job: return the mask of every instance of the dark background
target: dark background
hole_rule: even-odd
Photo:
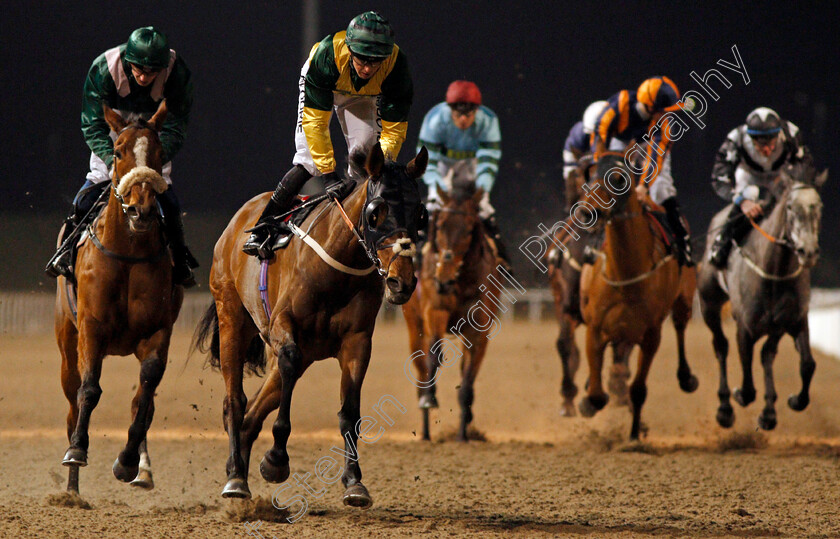
[[[712,214],[725,204],[711,190],[709,180],[714,154],[728,132],[756,106],[769,106],[799,126],[819,165],[835,174],[824,187],[823,257],[813,278],[818,286],[840,286],[840,240],[835,233],[840,222],[837,172],[840,166],[835,144],[839,140],[837,11],[833,4],[652,2],[593,3],[460,1],[389,2],[321,1],[318,37],[344,29],[352,16],[369,9],[379,10],[394,26],[397,44],[407,53],[416,91],[401,161],[413,155],[423,114],[442,99],[449,81],[462,77],[477,82],[487,105],[499,114],[503,137],[502,163],[492,198],[512,251],[543,222],[549,224],[561,218],[562,146],[569,129],[589,102],[638,85],[647,76],[668,75],[684,91],[699,87],[688,75],[715,67],[733,83],[729,90],[713,80],[720,101],[710,101],[704,128],[692,127],[673,148],[674,175],[683,207],[697,234],[703,232]],[[214,241],[238,207],[257,192],[270,190],[291,164],[299,72],[303,58],[300,2],[85,2],[81,5],[16,1],[5,4],[0,30],[2,69],[2,136],[0,164],[0,289],[51,289],[53,285],[40,271],[51,253],[58,227],[87,171],[89,152],[80,133],[81,88],[91,61],[103,51],[125,41],[135,27],[155,24],[168,34],[171,46],[185,59],[195,78],[195,99],[187,141],[174,162],[173,180],[186,213],[187,238],[203,265],[199,277],[205,283]],[[737,73],[715,65],[719,58],[733,62],[732,45],[737,45],[751,81],[747,86]],[[546,282],[518,251],[514,263],[523,282],[542,287]],[[338,153],[344,148],[341,138],[332,137]]]

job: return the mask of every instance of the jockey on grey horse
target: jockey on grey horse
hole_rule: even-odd
[[[777,178],[782,167],[789,163],[811,163],[811,154],[802,142],[798,127],[789,121],[782,120],[776,112],[766,107],[759,107],[749,114],[744,124],[732,130],[718,151],[712,173],[714,189],[721,198],[734,204],[710,251],[709,261],[719,269],[725,269],[733,242],[740,242],[751,228],[749,219],[759,220],[765,209],[758,203],[769,195],[770,184]]]

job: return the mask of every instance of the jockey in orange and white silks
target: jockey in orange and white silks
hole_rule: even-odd
[[[268,244],[271,218],[289,210],[304,183],[314,176],[323,176],[326,184],[337,182],[335,157],[328,127],[334,112],[337,117],[349,151],[369,149],[378,139],[387,158],[396,159],[406,136],[408,115],[413,96],[413,86],[405,53],[394,43],[394,34],[389,22],[376,12],[368,11],[354,18],[346,30],[329,35],[313,47],[301,71],[299,108],[295,134],[296,152],[293,159],[293,166],[280,181],[243,250],[248,254],[265,258],[272,256]]]
[[[677,253],[683,265],[694,265],[691,260],[690,239],[683,221],[676,196],[677,192],[671,172],[670,129],[667,113],[672,113],[684,107],[677,86],[668,77],[660,76],[646,79],[635,92],[624,90],[610,97],[597,122],[591,148],[597,159],[602,151],[624,151],[635,142],[643,146],[644,155],[636,153],[632,168],[637,172],[641,171],[641,179],[637,191],[640,195],[649,194],[651,199],[665,209],[668,223],[674,234],[678,249]]]
[[[104,118],[103,103],[107,105],[128,121],[150,118],[157,110],[162,100],[166,100],[167,114],[160,136],[164,154],[162,176],[170,187],[157,197],[163,211],[167,237],[170,242],[175,265],[173,278],[176,283],[191,286],[195,284],[191,269],[198,265],[184,242],[180,205],[171,186],[171,161],[183,145],[193,99],[193,87],[191,73],[182,57],[169,47],[167,37],[155,27],[143,27],[132,32],[127,42],[104,52],[93,61],[84,83],[81,125],[85,141],[91,150],[90,169],[85,182],[74,199],[73,212],[66,222],[65,233],[79,228],[105,186],[109,185],[114,157],[114,143],[118,134],[112,132]],[[64,275],[72,280],[72,251],[67,249],[57,254],[46,271],[51,275]]]

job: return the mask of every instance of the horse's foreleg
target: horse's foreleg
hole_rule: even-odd
[[[78,334],[72,322],[65,318],[57,328],[57,338],[62,358],[61,373],[61,380],[62,388],[69,404],[69,410],[66,418],[67,438],[70,443],[78,421],[79,409],[77,401],[81,380],[78,368]],[[79,465],[69,465],[69,475],[67,491],[78,493],[79,489],[78,485],[79,471]]]
[[[694,392],[697,388],[699,384],[698,379],[692,373],[686,357],[685,346],[685,331],[692,314],[692,300],[693,294],[687,297],[683,294],[679,294],[671,310],[672,318],[672,322],[677,336],[678,352],[678,365],[677,376],[680,387],[684,392],[689,393]]]
[[[359,333],[345,338],[338,355],[339,363],[342,369],[341,382],[341,408],[338,414],[340,431],[345,443],[345,468],[341,480],[345,488],[343,503],[349,506],[365,508],[372,506],[372,499],[366,488],[362,483],[362,474],[359,464],[357,424],[360,418],[360,400],[361,388],[368,365],[371,351],[370,333]]]
[[[768,337],[761,350],[761,361],[764,372],[765,390],[765,407],[759,417],[758,422],[759,427],[765,430],[771,430],[776,427],[777,420],[775,406],[777,395],[774,383],[773,372],[772,367],[777,351],[778,344],[782,334],[776,335],[770,334]]]
[[[561,393],[563,400],[560,412],[561,416],[570,417],[575,416],[574,399],[579,391],[574,381],[574,377],[579,367],[580,361],[579,351],[574,340],[574,332],[577,326],[576,320],[569,313],[562,313],[560,320],[560,332],[556,344],[557,349],[561,359],[562,372]]]
[[[728,383],[727,366],[728,342],[722,329],[721,320],[721,304],[717,302],[706,302],[701,294],[701,311],[706,324],[713,334],[713,346],[719,366],[719,384],[718,395],[720,403],[716,415],[716,419],[719,425],[725,428],[731,427],[734,423],[734,412],[730,400],[731,393]]]
[[[741,388],[736,388],[734,392],[734,398],[741,406],[745,407],[754,401],[756,396],[756,392],[753,379],[752,368],[753,351],[755,343],[755,338],[744,327],[739,324],[737,331],[738,348],[742,369],[743,382]]]
[[[277,355],[277,368],[279,372],[280,384],[280,394],[278,415],[272,427],[273,445],[264,455],[259,467],[262,477],[267,481],[273,483],[280,483],[286,480],[290,474],[289,457],[287,450],[287,442],[291,431],[290,410],[293,391],[296,383],[303,371],[303,360],[299,347],[290,338],[273,346]]]
[[[102,391],[99,383],[104,352],[99,343],[100,341],[92,332],[83,330],[80,334],[78,348],[78,359],[79,375],[81,382],[76,397],[78,412],[76,424],[70,439],[70,446],[65,455],[62,463],[66,466],[87,466],[87,451],[89,444],[89,436],[88,432],[91,415],[99,401]],[[79,321],[83,328],[90,323]]]
[[[809,328],[807,318],[805,318],[799,331],[794,336],[796,347],[800,355],[800,374],[802,382],[802,387],[800,393],[791,395],[788,400],[789,407],[795,411],[802,411],[807,407],[810,401],[809,392],[810,385],[816,365],[810,349]]]
[[[589,379],[587,396],[582,399],[579,404],[579,410],[584,417],[591,417],[605,406],[609,399],[602,386],[602,378],[603,358],[604,352],[607,342],[600,333],[599,331],[591,327],[587,327],[587,358],[589,366]]]
[[[268,373],[264,382],[254,396],[248,401],[240,435],[240,451],[244,466],[245,477],[247,477],[249,468],[250,456],[253,444],[258,437],[267,416],[280,406],[282,393],[282,375],[279,369],[272,367]]]
[[[475,343],[472,350],[465,350],[462,360],[461,384],[458,393],[458,399],[461,410],[460,425],[458,435],[458,440],[464,442],[468,441],[468,436],[467,429],[473,418],[471,407],[474,400],[474,383],[486,352],[487,344],[487,339],[482,335],[476,332],[473,342]]]
[[[130,482],[137,478],[139,470],[141,443],[145,440],[147,431],[153,416],[153,404],[154,394],[165,372],[171,329],[161,330],[150,339],[141,342],[136,352],[137,357],[141,358],[140,379],[133,420],[128,431],[128,439],[125,447],[120,453],[113,466],[113,472],[116,478],[124,482]]]
[[[641,426],[641,409],[646,399],[647,394],[646,379],[650,370],[651,365],[660,343],[661,337],[661,329],[657,327],[648,331],[645,335],[640,346],[639,360],[636,374],[629,389],[633,417],[630,438],[632,440],[638,440]]]
[[[629,360],[634,345],[631,343],[613,343],[612,347],[613,353],[613,363],[610,370],[608,382],[609,393],[616,398],[616,404],[620,406],[625,406],[629,404],[629,397],[627,381],[630,377]]]

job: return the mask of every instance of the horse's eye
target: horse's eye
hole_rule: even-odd
[[[377,198],[370,202],[365,209],[365,218],[369,228],[374,229],[381,225],[386,220],[389,210],[388,204],[382,199],[377,197]]]
[[[115,157],[118,159],[122,159],[122,152],[119,150],[115,150]]]

